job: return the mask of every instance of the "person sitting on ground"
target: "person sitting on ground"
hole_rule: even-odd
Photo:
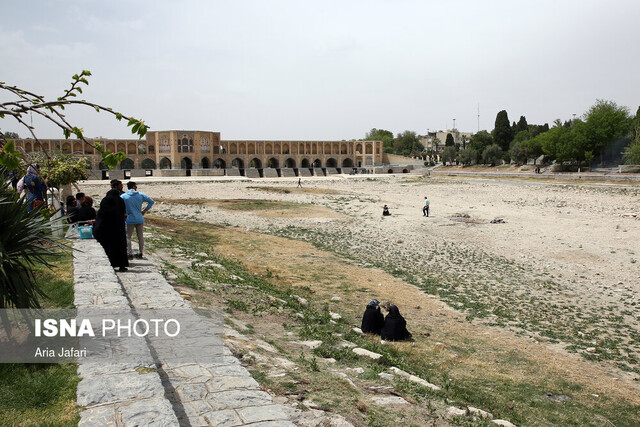
[[[78,206],[77,206],[75,197],[73,195],[69,195],[66,199],[66,208],[65,206],[67,217],[67,222],[70,224],[77,222],[77,218]]]
[[[86,222],[93,223],[96,218],[96,211],[93,207],[93,200],[90,196],[85,196],[82,201],[81,206],[77,211],[77,222]]]
[[[389,211],[389,209],[387,205],[385,204],[383,207],[383,211],[382,215],[385,216],[389,216],[392,214]]]
[[[372,333],[380,335],[382,329],[384,325],[384,317],[380,310],[379,303],[378,299],[372,299],[368,304],[363,315],[361,327],[361,330],[366,333]]]
[[[390,305],[389,312],[386,317],[384,323],[381,333],[381,337],[383,340],[394,341],[408,340],[413,336],[409,333],[406,327],[406,322],[402,315],[399,313],[399,309],[394,305]]]

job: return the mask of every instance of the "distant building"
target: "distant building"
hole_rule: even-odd
[[[266,176],[304,176],[348,172],[354,168],[372,168],[383,165],[382,141],[269,141],[221,140],[220,132],[183,130],[149,131],[145,140],[111,139],[97,138],[87,139],[92,144],[99,143],[103,148],[115,152],[124,152],[128,157],[118,166],[119,170],[111,171],[102,163],[100,154],[92,147],[76,139],[50,139],[37,142],[32,139],[20,139],[15,141],[16,147],[26,153],[42,151],[60,151],[86,158],[90,164],[94,178],[143,176],[147,175],[172,176],[187,176],[194,175],[213,176],[226,175],[259,177]]]
[[[461,132],[457,129],[453,129],[444,131],[440,130],[436,132],[428,132],[427,135],[420,135],[419,138],[420,143],[424,146],[427,153],[432,152],[439,156],[444,151],[447,135],[447,134],[451,133],[454,139],[454,144],[459,144],[462,149],[470,140],[473,133],[471,132]]]

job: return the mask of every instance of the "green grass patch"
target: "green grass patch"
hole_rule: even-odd
[[[76,403],[76,392],[78,379],[75,364],[0,364],[0,425],[31,426],[76,426],[79,420],[79,413]],[[51,269],[43,265],[36,266],[34,270],[37,285],[45,292],[46,297],[41,299],[41,304],[45,309],[73,308],[73,260],[71,247],[70,248],[52,249],[55,253],[46,259],[52,265]]]

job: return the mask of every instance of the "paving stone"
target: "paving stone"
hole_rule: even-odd
[[[122,406],[118,406],[117,410],[118,416],[122,421],[122,426],[153,426],[162,427],[179,426],[178,420],[170,403],[164,397],[148,400],[139,400]]]
[[[199,383],[197,384],[183,384],[176,388],[176,392],[182,402],[186,402],[199,400],[203,400],[207,394],[207,390],[204,384]]]
[[[263,421],[283,420],[287,419],[287,415],[282,406],[280,405],[268,405],[264,406],[247,407],[236,410],[245,423],[253,423]]]
[[[204,400],[196,400],[198,401],[182,402],[185,413],[191,420],[194,417],[203,416],[208,413],[212,410],[211,406]]]
[[[271,396],[265,392],[257,390],[230,390],[216,393],[212,393],[208,396],[208,400],[212,406],[217,405],[221,405],[225,408],[238,408],[270,404],[272,401]]]
[[[221,366],[213,366],[208,369],[214,377],[217,376],[250,376],[247,370],[243,367],[239,365],[223,365]]]
[[[115,406],[113,405],[109,405],[107,406],[95,407],[84,410],[80,414],[81,419],[78,423],[78,427],[92,427],[96,426],[115,427],[117,426]]]
[[[77,404],[80,406],[88,406],[100,404],[119,402],[125,400],[141,399],[155,397],[161,397],[165,394],[158,375],[141,375],[137,372],[128,372],[126,373],[85,378],[78,384],[77,395]]]
[[[230,427],[242,425],[243,423],[239,416],[235,411],[231,409],[216,411],[212,411],[207,413],[203,417],[208,423],[214,426],[225,427]]]
[[[252,427],[296,427],[296,425],[289,421],[279,420],[277,421],[267,421],[248,424],[245,424]]]
[[[219,377],[215,377],[207,381],[206,384],[207,389],[211,392],[215,392],[234,389],[245,388],[252,388],[259,389],[259,385],[252,377],[248,376],[243,376],[239,377],[233,376],[221,376]]]

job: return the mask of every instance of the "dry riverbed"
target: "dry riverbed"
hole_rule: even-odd
[[[328,305],[350,323],[357,324],[365,304],[372,296],[398,304],[417,340],[412,346],[398,345],[409,361],[416,359],[416,372],[431,373],[434,382],[478,383],[478,393],[510,395],[504,388],[506,380],[539,394],[570,395],[573,402],[595,410],[588,423],[597,425],[611,419],[610,413],[638,410],[640,330],[638,243],[640,214],[639,187],[600,184],[578,185],[542,183],[536,181],[394,177],[303,180],[304,189],[296,189],[294,180],[205,183],[138,184],[140,190],[159,200],[152,212],[157,217],[225,225],[210,243],[220,255],[241,261],[251,272],[276,277],[280,285],[311,290],[313,301]],[[422,218],[421,207],[425,195],[430,196],[432,217]],[[534,412],[516,410],[515,420],[531,424]],[[104,194],[105,185],[83,187],[89,195]],[[381,217],[382,204],[390,205],[392,217]],[[486,405],[510,405],[497,397],[488,400]],[[275,342],[284,331],[268,335],[268,329],[262,332]]]

